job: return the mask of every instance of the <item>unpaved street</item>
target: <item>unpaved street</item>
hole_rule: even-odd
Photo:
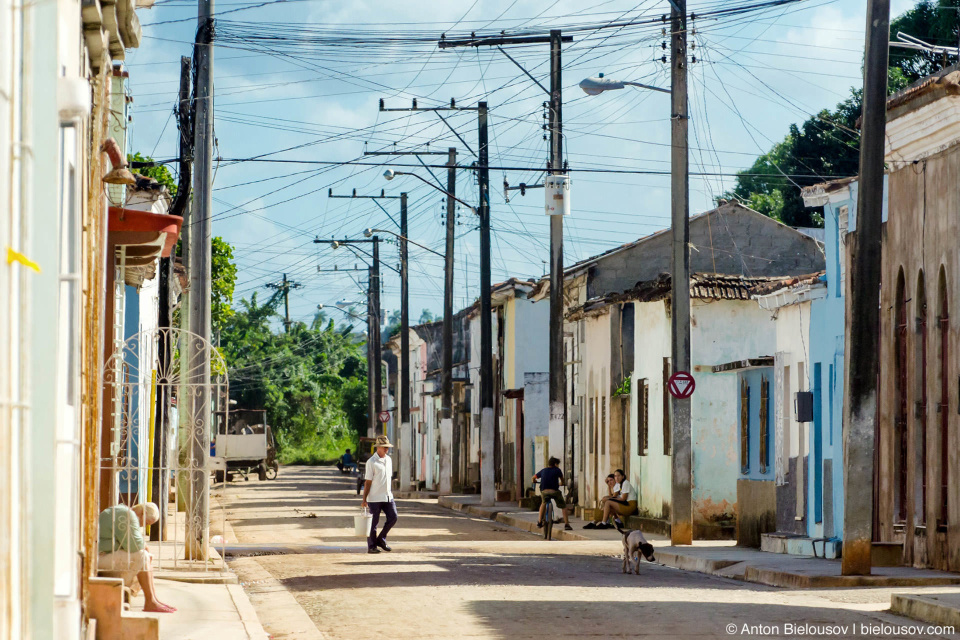
[[[394,552],[367,556],[364,540],[353,537],[353,515],[359,506],[353,481],[332,468],[283,468],[277,481],[231,482],[225,493],[228,541],[238,557],[230,562],[240,575],[266,629],[276,638],[409,638],[652,637],[656,638],[817,637],[840,633],[848,637],[917,637],[916,633],[864,633],[864,625],[906,625],[918,624],[883,612],[890,604],[890,589],[794,591],[776,589],[643,563],[640,576],[621,574],[619,538],[611,532],[609,542],[549,542],[499,524],[451,512],[430,501],[398,501],[399,523],[389,538]]]

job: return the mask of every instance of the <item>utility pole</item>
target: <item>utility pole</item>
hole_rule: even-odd
[[[842,575],[870,575],[872,561],[875,430],[877,417],[879,330],[880,323],[878,298],[880,291],[883,176],[890,10],[889,0],[868,0],[866,22],[864,80],[857,221],[849,290],[851,310],[847,317],[845,369],[845,393],[843,434],[845,470],[844,475],[844,540],[841,569]]]
[[[198,24],[195,43],[196,77],[195,94],[195,162],[188,270],[190,292],[188,298],[187,318],[189,328],[199,339],[186,339],[185,352],[192,375],[186,384],[195,385],[199,392],[189,395],[187,419],[182,426],[196,434],[191,440],[188,453],[189,480],[186,501],[185,559],[206,561],[209,523],[208,501],[209,495],[207,460],[209,453],[210,427],[213,423],[210,386],[212,255],[212,176],[214,137],[213,90],[213,56],[214,0],[198,0]]]
[[[373,344],[373,353],[374,413],[374,430],[372,435],[378,435],[376,427],[379,423],[379,415],[382,410],[382,370],[381,321],[380,300],[381,286],[379,256],[379,237],[373,236],[373,255],[372,278],[370,284],[373,307],[370,318],[372,324],[370,336]]]
[[[379,206],[390,219],[395,222],[389,212],[376,200],[387,199],[400,199],[401,211],[399,226],[400,232],[399,244],[400,264],[401,296],[401,341],[400,370],[400,386],[402,390],[399,394],[400,416],[400,430],[403,434],[405,424],[409,425],[409,307],[407,221],[407,193],[403,192],[398,196],[387,196],[383,189],[379,196],[357,196],[355,188],[350,196],[334,195],[332,189],[328,189],[329,198],[369,199]],[[401,449],[405,450],[409,443],[401,439]],[[404,482],[404,472],[401,468],[401,482]],[[364,155],[377,155],[371,152]],[[378,342],[380,338],[378,330]]]
[[[380,279],[379,238],[374,236],[366,239],[353,239],[331,240],[316,238],[312,241],[316,244],[329,244],[335,249],[341,246],[346,246],[352,249],[352,245],[365,244],[372,244],[372,253],[366,255],[373,260],[368,269],[367,340],[368,392],[368,435],[372,437],[377,434],[377,423],[382,406],[381,338],[380,333]]]
[[[494,420],[491,305],[490,294],[490,215],[487,137],[487,102],[480,102],[478,111],[480,135],[478,165],[478,178],[480,195],[481,309],[481,505],[490,506],[495,505],[494,442],[496,428]],[[525,36],[513,37],[502,35],[487,37],[472,36],[464,39],[447,39],[444,34],[438,44],[439,48],[494,46],[517,66],[534,82],[550,95],[552,103],[556,94],[559,101],[559,43],[573,41],[571,36],[562,37],[559,31],[552,31],[550,37],[536,36]],[[502,45],[551,43],[551,82],[554,76],[553,51],[556,47],[556,61],[557,91],[548,91],[525,69],[503,50]],[[558,413],[561,421],[565,419],[562,345],[562,315],[561,311],[561,329],[559,333],[561,361],[559,384],[561,405]],[[551,222],[551,259],[558,258],[562,276],[562,243],[555,245],[558,252],[555,257],[553,239],[555,222]],[[554,369],[551,365],[550,380],[550,423],[554,422]],[[551,125],[555,114],[559,125],[559,108],[551,110]],[[562,170],[562,164],[552,168],[558,171]],[[554,355],[551,347],[550,359],[552,364]],[[562,241],[562,220],[559,227]],[[553,289],[551,295],[551,311],[553,303]],[[553,141],[550,152],[553,158]],[[553,319],[551,313],[551,338]]]
[[[453,365],[453,294],[456,208],[456,175],[457,149],[451,146],[446,152],[434,151],[390,151],[364,152],[364,155],[416,156],[429,155],[447,155],[448,161],[446,196],[447,195],[445,263],[444,308],[442,331],[440,455],[440,493],[452,493],[454,474],[459,468],[459,441],[454,442],[452,369]],[[457,107],[452,99],[449,107],[431,108],[420,108],[415,104],[410,108],[397,108],[387,109],[381,100],[380,111],[432,111],[436,112],[448,110],[473,110],[469,108]],[[406,353],[409,347],[406,332],[401,341],[401,349]],[[409,373],[403,387],[409,390]],[[401,235],[406,239],[406,231],[402,230]],[[416,448],[411,441],[411,452]],[[428,169],[432,177],[437,177]]]
[[[480,462],[481,472],[481,506],[494,506],[496,497],[494,459],[494,444],[495,432],[493,390],[493,367],[491,277],[490,205],[489,192],[487,102],[479,102],[478,107],[478,176],[480,232],[480,278],[481,300],[480,304],[481,352],[480,392],[481,426],[480,430],[481,448]]]
[[[282,281],[277,283],[269,283],[264,286],[271,288],[276,290],[282,292],[284,300],[285,317],[284,324],[286,332],[289,332],[291,324],[289,309],[289,293],[290,289],[296,289],[304,287],[301,283],[287,280],[287,273],[284,273]]]
[[[671,167],[672,271],[671,348],[673,371],[691,371],[690,337],[689,246],[689,183],[686,0],[671,0],[671,130],[672,136]],[[673,431],[671,522],[671,543],[689,545],[693,542],[691,420],[691,399],[671,399]]]
[[[563,434],[564,463],[570,483],[568,489],[572,491],[575,484],[575,475],[573,471],[573,450],[566,418],[566,369],[564,353],[563,321],[564,317],[563,228],[563,213],[561,208],[560,214],[550,215],[550,279],[549,302],[549,412],[548,435]],[[563,174],[561,54],[561,31],[550,30],[550,92],[549,113],[550,145],[549,174],[554,175]]]
[[[455,471],[459,469],[459,451],[454,439],[453,409],[453,289],[456,207],[455,195],[456,191],[456,175],[457,149],[448,147],[447,195],[445,261],[444,306],[442,333],[443,348],[441,382],[441,452],[440,493],[451,493],[453,489],[453,479]]]

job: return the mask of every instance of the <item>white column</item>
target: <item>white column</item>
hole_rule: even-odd
[[[440,467],[439,490],[440,494],[448,494],[452,493],[452,454],[453,422],[452,418],[445,418],[440,420]]]

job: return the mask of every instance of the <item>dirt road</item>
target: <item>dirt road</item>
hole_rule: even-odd
[[[496,523],[450,512],[429,501],[398,501],[399,524],[389,538],[394,552],[367,556],[364,540],[353,537],[353,516],[359,505],[353,481],[332,468],[283,468],[277,481],[231,483],[224,494],[232,554],[231,566],[238,572],[265,627],[276,638],[530,638],[534,637],[787,638],[827,636],[901,638],[919,637],[916,631],[896,628],[917,623],[882,612],[890,603],[890,589],[790,591],[750,584],[643,563],[640,576],[621,574],[620,543],[614,532],[606,542],[549,542]]]

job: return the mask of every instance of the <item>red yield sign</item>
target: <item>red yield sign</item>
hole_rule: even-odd
[[[378,415],[379,421],[382,423],[387,423],[390,419],[390,412],[388,411],[381,411]]]
[[[680,399],[685,399],[691,397],[695,389],[695,381],[693,377],[689,372],[683,371],[678,371],[671,376],[668,381],[668,390],[673,397]]]

